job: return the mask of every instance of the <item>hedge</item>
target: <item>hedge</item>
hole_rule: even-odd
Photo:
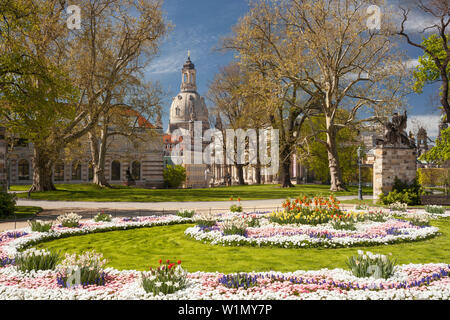
[[[427,186],[431,187],[438,186],[450,186],[450,168],[419,168],[417,171],[418,182],[423,186]]]

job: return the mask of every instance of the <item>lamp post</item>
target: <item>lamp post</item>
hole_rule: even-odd
[[[362,192],[361,177],[361,151],[362,151],[361,147],[358,147],[357,151],[358,159],[358,163],[359,177],[358,194],[358,200],[363,200]]]

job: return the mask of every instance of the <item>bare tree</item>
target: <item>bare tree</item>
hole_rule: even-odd
[[[85,93],[83,101],[87,113],[86,118],[93,121],[98,113],[98,118],[95,122],[98,126],[92,126],[89,131],[89,135],[94,173],[94,183],[103,186],[109,186],[106,180],[104,172],[105,157],[108,143],[108,138],[118,134],[132,137],[136,123],[130,125],[129,129],[113,130],[113,126],[117,127],[119,122],[129,122],[129,115],[121,109],[134,110],[139,110],[141,114],[149,116],[155,113],[154,108],[159,105],[158,91],[152,90],[151,97],[144,91],[151,89],[142,85],[143,76],[142,71],[156,53],[161,40],[168,30],[169,26],[164,22],[161,7],[163,3],[159,0],[140,1],[136,0],[82,0],[78,2],[82,10],[82,20],[81,29],[74,33],[75,40],[71,53],[72,57],[78,57],[78,63],[74,65],[74,72],[77,76],[77,83]],[[141,98],[137,98],[137,88],[143,88],[139,94]]]

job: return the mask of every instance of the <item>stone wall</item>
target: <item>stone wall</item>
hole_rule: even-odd
[[[6,162],[7,144],[5,137],[5,128],[1,127],[0,127],[0,191],[5,191],[7,186],[7,166]]]
[[[374,155],[375,157],[373,173],[373,189],[374,201],[376,201],[381,193],[387,193],[391,191],[396,177],[403,181],[410,183],[415,179],[417,166],[416,161],[417,156],[415,149],[405,147],[383,146],[378,146],[375,150]]]

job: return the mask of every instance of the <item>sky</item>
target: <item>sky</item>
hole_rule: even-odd
[[[166,19],[172,23],[173,29],[163,41],[158,56],[150,63],[145,72],[146,79],[153,81],[159,81],[165,93],[163,108],[163,120],[164,130],[168,125],[169,113],[172,97],[176,96],[180,90],[181,80],[181,68],[187,58],[187,53],[190,49],[191,59],[197,69],[197,85],[199,94],[206,97],[208,86],[220,68],[230,63],[234,57],[234,53],[218,51],[221,38],[231,34],[232,28],[238,21],[243,16],[249,11],[248,0],[164,0],[163,8]],[[428,85],[421,95],[413,93],[408,98],[408,130],[416,131],[419,125],[423,125],[432,139],[437,136],[440,113],[436,106],[431,103],[431,96],[438,91],[439,85]],[[420,40],[422,36],[416,32],[429,22],[429,18],[416,12],[411,12],[411,23],[406,24],[407,31],[413,34],[414,38]],[[405,40],[401,40],[401,46],[407,52],[411,66],[417,64],[417,58],[423,54],[420,49],[408,45]],[[391,4],[396,5],[395,1],[391,0]]]

